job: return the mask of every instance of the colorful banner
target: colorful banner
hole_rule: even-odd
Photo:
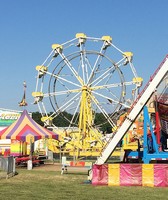
[[[167,177],[168,171],[168,164],[107,164],[109,165],[106,164],[102,165],[94,165],[92,169],[92,185],[98,185],[119,186],[141,186],[160,187],[168,187],[168,175]]]
[[[114,164],[116,165],[112,164],[109,164],[108,167],[108,176],[109,174],[108,179],[108,185],[111,186],[120,186],[120,164]]]
[[[141,164],[124,164],[120,165],[120,186],[142,186],[142,169]]]
[[[167,177],[168,171],[168,165],[164,164],[165,165],[155,164],[154,167],[154,185],[158,186],[159,187],[167,187],[168,185],[168,175]]]
[[[0,127],[6,127],[10,125],[14,122],[20,117],[21,113],[19,112],[6,111],[0,110]]]
[[[155,187],[154,186],[154,165],[152,164],[146,164],[142,165],[142,182],[143,186]]]
[[[108,185],[108,165],[106,164],[102,165],[94,165],[92,171],[93,175],[92,180],[92,184],[95,185]]]

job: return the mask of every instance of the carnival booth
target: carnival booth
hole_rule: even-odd
[[[1,131],[0,132],[0,139],[11,139],[10,155],[12,155],[16,157],[23,156],[33,152],[27,152],[28,148],[27,148],[29,145],[29,150],[30,150],[36,140],[47,138],[50,138],[58,140],[58,136],[57,134],[46,129],[35,122],[29,115],[27,111],[28,110],[24,110],[19,119],[14,122],[13,124],[8,127],[7,127]]]

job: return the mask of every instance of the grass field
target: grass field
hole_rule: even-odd
[[[19,200],[35,200],[39,199],[46,200],[143,200],[153,200],[168,199],[168,188],[161,188],[139,187],[119,187],[97,186],[93,186],[90,184],[83,183],[87,181],[87,174],[84,172],[69,172],[68,174],[60,175],[60,171],[43,171],[39,169],[33,170],[21,169],[17,169],[18,175],[8,179],[0,179],[0,200],[12,200],[10,199]]]

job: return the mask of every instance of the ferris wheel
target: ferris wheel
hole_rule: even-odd
[[[138,91],[142,83],[142,78],[138,77],[136,71],[132,62],[133,54],[132,52],[124,52],[114,45],[110,36],[104,36],[100,38],[90,37],[87,36],[83,33],[77,33],[75,38],[61,44],[52,44],[52,50],[41,65],[36,66],[37,74],[36,86],[35,91],[31,94],[34,98],[34,104],[37,104],[42,116],[42,120],[46,126],[55,126],[52,121],[60,115],[69,122],[67,129],[77,128],[81,131],[86,133],[91,127],[96,127],[100,128],[102,124],[109,123],[113,131],[115,130],[116,126],[114,119],[114,114],[125,108],[130,108],[138,93]],[[96,115],[102,116],[98,124]]]

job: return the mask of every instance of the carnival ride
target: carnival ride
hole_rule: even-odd
[[[101,153],[96,162],[96,164],[100,165],[106,162],[112,153],[115,149],[119,141],[123,140],[122,139],[126,134],[129,129],[135,121],[138,116],[141,112],[143,109],[144,119],[144,126],[143,141],[144,139],[143,145],[143,149],[141,152],[140,147],[136,152],[130,151],[128,155],[129,157],[129,154],[133,154],[133,156],[137,156],[137,158],[142,158],[142,159],[144,163],[148,163],[152,160],[167,160],[168,158],[168,153],[164,151],[163,147],[162,149],[159,148],[160,140],[161,139],[159,133],[155,133],[159,135],[155,136],[151,121],[148,112],[146,105],[150,98],[152,96],[159,86],[159,85],[164,78],[167,74],[168,70],[168,55],[167,55],[147,84],[143,90],[133,104],[126,117],[121,125],[116,132],[113,138],[111,138],[108,142],[108,143]],[[150,132],[150,137],[151,141],[149,146],[148,128]]]
[[[107,145],[107,141],[112,138],[117,129],[117,125],[116,123],[119,113],[121,114],[126,109],[130,109],[137,96],[142,83],[143,79],[137,75],[136,71],[132,62],[133,54],[132,52],[124,52],[112,43],[112,38],[109,36],[104,36],[100,38],[90,37],[87,36],[83,33],[77,33],[75,38],[61,44],[53,44],[51,52],[42,64],[36,67],[37,73],[37,78],[35,91],[31,94],[34,98],[34,105],[36,103],[42,116],[41,120],[43,121],[45,126],[51,128],[62,136],[62,140],[53,142],[49,141],[50,145],[48,146],[55,148],[55,151],[61,151],[68,152],[74,155],[81,156],[87,155],[90,156],[94,155],[99,156],[103,148]],[[54,122],[58,116],[61,116],[68,121],[68,126],[62,129],[56,126]],[[109,123],[112,134],[109,134],[110,138],[104,138],[102,132],[101,128],[104,123]],[[96,116],[101,115],[101,123],[96,123]]]
[[[167,55],[147,84],[134,103],[123,121],[123,122],[116,132],[114,137],[110,140],[93,166],[91,170],[88,171],[89,179],[93,185],[106,185],[117,186],[121,185],[128,186],[139,186],[162,187],[168,187],[167,178],[168,147],[168,80],[168,55]],[[133,158],[133,164],[117,163],[111,164],[107,163],[109,157],[116,147],[117,143],[124,137],[128,134],[128,131],[134,123],[136,119],[142,111],[143,113],[143,132],[142,137],[143,142],[144,143],[140,144],[140,138],[137,138],[138,147],[136,150],[128,149],[125,151],[124,162],[131,162]],[[155,97],[155,115],[149,114],[147,105],[152,95]],[[157,96],[160,85],[161,85],[164,81],[165,86],[162,90],[161,94]]]

